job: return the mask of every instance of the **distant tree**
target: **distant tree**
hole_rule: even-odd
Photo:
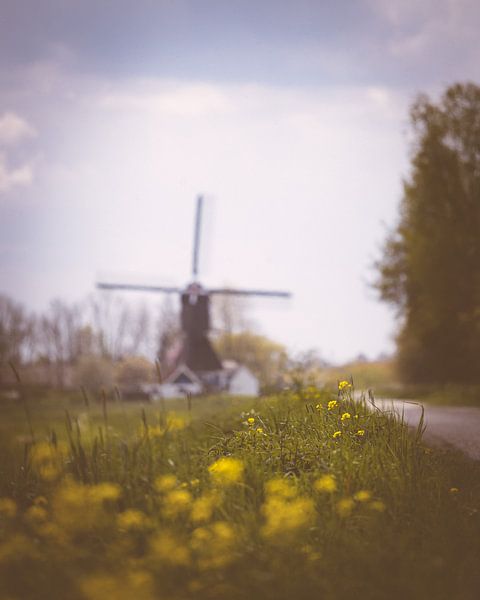
[[[135,356],[131,356],[122,360],[116,367],[116,381],[121,389],[129,391],[136,391],[140,389],[141,384],[150,382],[153,380],[155,372],[154,366],[149,360],[144,357]]]
[[[223,333],[231,334],[249,330],[253,327],[247,315],[248,307],[248,298],[241,296],[219,294],[211,297],[213,323],[213,327]]]
[[[220,334],[214,341],[215,348],[223,359],[231,359],[248,367],[258,378],[262,389],[280,385],[283,381],[288,362],[288,355],[284,346],[258,334],[245,331],[238,333],[228,333]]]
[[[408,382],[480,382],[480,88],[472,84],[457,84],[447,89],[439,103],[435,104],[426,96],[420,96],[411,109],[411,117],[415,138],[410,177],[404,184],[404,192],[398,224],[385,243],[383,255],[377,266],[379,276],[376,285],[382,299],[396,307],[400,321],[397,343],[400,372]]]
[[[82,387],[95,396],[99,395],[102,389],[108,390],[114,386],[114,367],[110,360],[102,357],[94,356],[82,356],[75,365],[74,376],[74,384],[79,387]]]
[[[181,336],[180,319],[178,311],[173,306],[170,298],[168,296],[161,305],[156,327],[156,338],[157,342],[156,355],[160,363],[162,374],[168,373],[170,367],[168,357],[170,352]]]
[[[5,367],[6,363],[13,361],[17,366],[25,360],[29,358],[33,352],[33,348],[35,341],[35,325],[33,317],[27,314],[23,306],[5,295],[0,295],[0,364]]]
[[[80,304],[69,304],[59,299],[55,299],[50,304],[49,308],[40,318],[38,331],[39,343],[42,353],[54,368],[57,387],[65,387],[66,367],[73,364],[80,357],[80,343],[79,332],[82,327],[83,316]]]

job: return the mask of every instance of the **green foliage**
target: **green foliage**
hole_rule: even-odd
[[[420,383],[480,382],[480,344],[480,88],[472,84],[449,87],[437,105],[422,95],[411,109],[411,118],[416,138],[410,179],[405,183],[399,223],[386,242],[382,260],[377,264],[379,275],[377,286],[382,299],[396,306],[401,320],[401,329],[397,340],[400,371],[406,381]]]
[[[24,432],[12,412],[0,424],[0,442],[8,429],[10,441],[0,443],[0,597],[38,600],[67,597],[77,600],[225,599],[289,599],[398,598],[473,599],[478,590],[477,566],[480,556],[479,469],[453,456],[430,451],[421,444],[421,428],[412,436],[399,418],[353,399],[353,390],[346,380],[337,395],[310,387],[246,403],[241,399],[196,398],[190,412],[181,401],[170,402],[168,411],[151,406],[143,410],[116,403],[101,411],[92,405],[68,412],[62,425],[62,408],[32,412],[36,440],[18,438]]]
[[[282,383],[288,360],[287,352],[284,346],[261,335],[246,331],[238,333],[223,333],[214,342],[215,348],[222,358],[234,360],[239,363],[247,366],[258,378],[262,388],[266,389],[277,386]]]
[[[102,388],[107,389],[113,387],[114,377],[114,367],[110,360],[96,356],[81,356],[75,368],[75,372],[74,377],[76,386],[85,388],[89,392],[97,396]]]
[[[122,359],[116,367],[116,381],[122,390],[133,391],[138,390],[142,384],[143,384],[153,381],[155,373],[154,365],[146,358],[139,356],[132,356]]]

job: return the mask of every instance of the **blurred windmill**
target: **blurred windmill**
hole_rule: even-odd
[[[173,294],[179,294],[181,298],[181,326],[183,337],[180,350],[177,354],[174,367],[184,365],[203,380],[212,383],[212,375],[222,370],[222,363],[214,350],[208,337],[208,332],[210,328],[210,297],[216,295],[227,295],[288,298],[290,293],[282,291],[222,288],[206,288],[198,282],[198,272],[203,202],[203,196],[197,196],[197,202],[194,229],[194,238],[192,264],[192,280],[185,288],[162,286],[141,285],[124,283],[113,283],[97,282],[97,288],[105,290],[116,290],[150,292]]]

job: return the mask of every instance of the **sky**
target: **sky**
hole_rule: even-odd
[[[396,222],[404,178],[408,178],[412,141],[408,108],[420,92],[435,98],[454,81],[480,81],[480,5],[474,0],[348,0],[327,3],[319,0],[131,0],[2,0],[0,11],[0,290],[35,311],[44,310],[53,297],[75,302],[92,292],[98,279],[182,285],[190,280],[195,197],[202,192],[205,202],[199,277],[204,285],[289,290],[292,300],[250,300],[247,311],[257,330],[299,352],[315,348],[327,361],[344,362],[362,353],[371,358],[394,351],[395,317],[392,309],[380,303],[371,285],[384,238]]]

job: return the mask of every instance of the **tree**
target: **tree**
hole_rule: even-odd
[[[222,359],[231,359],[248,367],[259,380],[261,387],[265,389],[282,383],[288,363],[288,356],[285,347],[263,336],[246,331],[239,333],[223,333],[214,342],[215,347]]]
[[[81,353],[79,333],[82,327],[83,315],[82,307],[76,303],[71,305],[59,299],[55,299],[50,304],[49,308],[40,320],[39,329],[40,345],[50,364],[54,366],[56,383],[57,387],[64,387],[66,383],[66,376],[67,366],[71,366],[79,357]]]
[[[114,368],[112,362],[106,358],[95,356],[82,356],[75,365],[74,378],[74,384],[78,387],[83,387],[87,391],[95,396],[99,395],[102,389],[108,390],[113,387],[114,381]]]
[[[17,366],[26,360],[30,358],[34,351],[34,319],[27,314],[23,306],[4,295],[0,295],[0,366],[4,367],[9,361],[13,361]]]
[[[377,266],[379,276],[376,285],[382,299],[396,306],[400,324],[397,345],[400,371],[406,381],[427,383],[480,382],[480,241],[480,88],[472,84],[457,84],[447,89],[438,104],[433,104],[427,96],[420,96],[411,109],[411,119],[415,136],[410,177],[405,183],[398,224],[385,243],[383,255]]]
[[[130,356],[125,358],[117,365],[116,372],[116,381],[122,390],[126,391],[135,392],[140,390],[142,384],[148,383],[154,380],[155,374],[155,369],[153,364],[147,359],[141,356]]]

